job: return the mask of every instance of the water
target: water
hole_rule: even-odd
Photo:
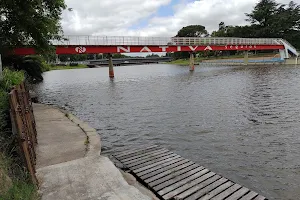
[[[161,145],[214,171],[254,190],[266,196],[270,199],[300,199],[300,99],[300,68],[283,66],[249,67],[197,67],[195,73],[190,73],[187,67],[168,65],[144,65],[120,67],[115,68],[115,81],[108,80],[108,68],[68,70],[48,72],[44,74],[45,81],[36,87],[41,101],[45,103],[55,104],[67,109],[95,128],[101,136],[104,152],[108,153],[126,147],[148,143]]]

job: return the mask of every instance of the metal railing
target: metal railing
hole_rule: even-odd
[[[276,45],[281,44],[280,39],[276,38],[241,38],[219,37],[145,37],[123,36],[74,36],[71,35],[67,36],[63,36],[63,40],[53,40],[52,44],[57,46],[64,45],[102,45],[106,46],[125,45],[149,45],[147,46],[156,45],[169,45],[169,46],[173,45],[177,46],[186,45],[229,45],[227,44],[236,45]]]
[[[11,90],[10,95],[9,93],[10,99],[9,97],[10,103],[10,112],[12,127],[13,134],[17,135],[18,140],[20,147],[21,155],[26,166],[31,176],[33,183],[38,184],[37,176],[35,175],[36,171],[35,167],[36,163],[36,157],[35,146],[37,143],[37,135],[34,115],[31,101],[29,92],[26,88],[24,82]]]

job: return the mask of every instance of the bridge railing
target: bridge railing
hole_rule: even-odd
[[[170,45],[168,46],[175,45],[229,45],[227,44],[236,45],[271,45],[280,44],[280,39],[274,38],[246,38],[214,37],[146,37],[124,36],[63,36],[63,40],[56,40],[52,41],[53,46],[54,45],[104,45],[108,46],[123,45]]]

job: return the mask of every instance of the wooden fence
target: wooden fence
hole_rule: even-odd
[[[38,181],[35,174],[36,156],[35,148],[37,143],[37,135],[36,128],[31,99],[29,93],[30,92],[26,89],[25,82],[12,89],[9,96],[11,110],[10,111],[12,126],[13,133],[17,136],[20,147],[23,160],[31,176],[33,183],[38,184]]]

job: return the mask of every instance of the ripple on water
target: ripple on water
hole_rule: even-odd
[[[42,102],[59,105],[69,110],[85,121],[89,122],[101,136],[103,153],[110,153],[114,151],[120,151],[135,145],[156,144],[161,145],[177,153],[255,190],[272,199],[299,199],[300,193],[299,187],[300,183],[300,158],[299,154],[300,142],[300,120],[299,116],[300,110],[300,69],[296,67],[277,66],[257,67],[197,67],[195,73],[189,73],[187,67],[167,65],[146,65],[142,66],[133,66],[119,67],[115,69],[116,78],[112,82],[107,76],[107,68],[57,71],[48,72],[44,74],[44,82],[35,88]]]

